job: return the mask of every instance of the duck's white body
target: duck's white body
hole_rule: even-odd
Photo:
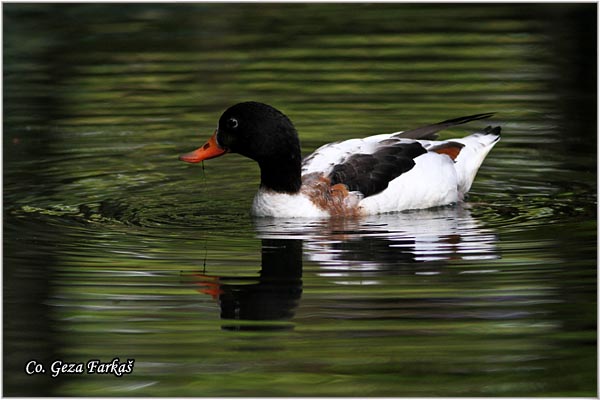
[[[385,146],[400,142],[405,143],[418,142],[427,150],[453,141],[464,145],[455,160],[445,154],[429,151],[415,158],[415,166],[388,183],[388,187],[379,193],[364,198],[360,192],[350,192],[345,201],[351,206],[357,205],[359,215],[369,215],[415,209],[422,209],[451,204],[463,200],[464,196],[470,189],[478,170],[486,156],[498,141],[500,136],[496,134],[476,133],[463,138],[441,141],[403,139],[398,137],[401,132],[389,134],[376,135],[360,139],[353,139],[324,145],[305,158],[302,165],[302,176],[315,173],[325,176],[330,174],[334,166],[342,163],[354,154],[372,154]],[[261,188],[255,196],[252,207],[252,214],[261,217],[307,217],[314,218],[331,216],[331,212],[318,206],[303,190],[295,194],[278,193]]]
[[[294,194],[278,193],[260,187],[254,198],[252,206],[252,215],[259,217],[269,217],[292,218],[302,217],[309,218],[316,218],[327,217],[331,214],[323,209],[318,207],[309,197],[302,193]]]

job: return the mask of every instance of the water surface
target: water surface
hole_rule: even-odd
[[[557,5],[263,4],[99,5],[4,4],[4,395],[46,396],[594,396],[596,392],[596,239],[596,8],[595,4]],[[305,154],[330,141],[401,130],[463,115],[494,111],[496,116],[445,132],[442,137],[461,136],[490,124],[503,126],[503,137],[483,165],[465,204],[351,220],[297,220],[253,219],[248,212],[259,179],[256,165],[234,154],[195,167],[177,161],[177,155],[198,147],[212,132],[222,110],[242,100],[265,101],[283,110],[297,124]],[[114,360],[136,359],[133,372],[127,376],[25,374],[25,364],[34,358],[48,367],[52,361]]]

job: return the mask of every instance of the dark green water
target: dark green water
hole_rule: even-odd
[[[597,386],[596,4],[476,5],[343,4],[31,5],[4,3],[3,248],[4,396],[596,396]],[[496,111],[492,123],[503,127],[503,138],[484,163],[466,204],[441,209],[372,217],[357,221],[253,220],[248,213],[258,182],[258,168],[235,154],[205,163],[205,169],[176,161],[178,155],[204,143],[223,109],[241,100],[267,101],[287,113],[299,129],[305,154],[329,141],[396,131],[462,115]],[[49,376],[52,360],[80,363],[93,359],[107,361],[135,359],[133,373],[120,377],[92,374]],[[47,367],[46,373],[28,376],[24,367],[32,359]],[[465,135],[488,124],[480,121],[443,135]]]

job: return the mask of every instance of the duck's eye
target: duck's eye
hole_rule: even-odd
[[[230,118],[227,122],[228,129],[229,128],[233,129],[237,128],[239,124],[237,119],[233,118]]]

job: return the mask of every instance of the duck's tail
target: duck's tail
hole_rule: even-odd
[[[459,193],[462,197],[469,191],[477,173],[483,161],[494,146],[500,139],[501,128],[499,126],[493,127],[489,126],[481,132],[475,133],[460,139],[452,139],[452,141],[460,143],[464,145],[455,160],[455,167],[458,174],[459,186]]]

